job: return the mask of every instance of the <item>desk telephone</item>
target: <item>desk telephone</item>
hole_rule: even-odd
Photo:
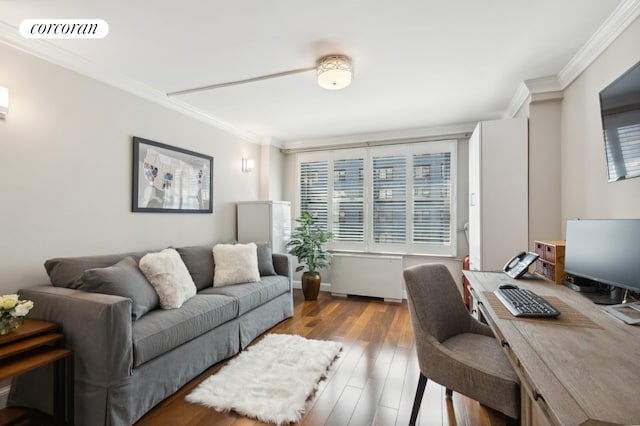
[[[528,253],[523,251],[519,253],[509,260],[505,265],[502,271],[512,278],[517,279],[522,277],[528,270],[529,266],[535,262],[538,259],[539,255],[535,253],[529,252]]]

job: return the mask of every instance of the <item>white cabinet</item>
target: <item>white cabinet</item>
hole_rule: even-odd
[[[241,202],[237,204],[237,234],[239,243],[256,242],[271,242],[272,250],[275,253],[286,253],[286,244],[290,238],[291,228],[291,222],[290,203],[283,201],[253,201],[249,202]]]
[[[474,270],[492,271],[501,270],[505,262],[518,252],[527,250],[528,246],[528,123],[524,117],[504,120],[486,121],[478,123],[469,141],[469,246],[470,268]]]

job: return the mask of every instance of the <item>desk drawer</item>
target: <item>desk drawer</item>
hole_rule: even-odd
[[[544,255],[544,259],[550,261],[555,262],[556,258],[556,246],[554,245],[546,245],[545,248]]]
[[[544,398],[536,393],[531,386],[531,384],[521,379],[521,426],[551,426],[559,424],[551,420],[550,410]]]
[[[496,335],[501,342],[504,350],[512,364],[513,367],[520,380],[521,406],[521,426],[550,426],[560,424],[551,420],[552,416],[549,408],[543,396],[537,391],[535,386],[516,355],[511,349],[510,345],[501,337]]]
[[[540,256],[540,258],[551,263],[564,263],[565,249],[565,241],[534,241],[534,248],[535,252]]]
[[[528,374],[525,370],[518,357],[511,348],[510,344],[505,338],[497,327],[492,327],[492,329],[520,380],[521,400],[521,426],[548,426],[560,424],[551,420],[551,412],[543,396],[538,392],[536,387]]]
[[[542,263],[542,275],[546,278],[550,280],[555,281],[556,270],[555,265],[547,263]]]
[[[554,264],[544,260],[538,259],[535,265],[535,273],[544,277],[549,280],[554,282],[558,284],[562,284],[565,278],[564,268],[564,264]]]

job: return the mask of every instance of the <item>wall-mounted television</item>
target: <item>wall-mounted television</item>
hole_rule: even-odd
[[[600,101],[601,117],[605,146],[609,182],[632,178],[640,176],[640,61],[600,92]]]

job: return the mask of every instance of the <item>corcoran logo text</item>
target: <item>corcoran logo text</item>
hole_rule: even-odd
[[[28,19],[21,22],[19,27],[20,33],[24,38],[53,39],[100,39],[106,37],[109,31],[109,26],[104,20],[100,19]]]

